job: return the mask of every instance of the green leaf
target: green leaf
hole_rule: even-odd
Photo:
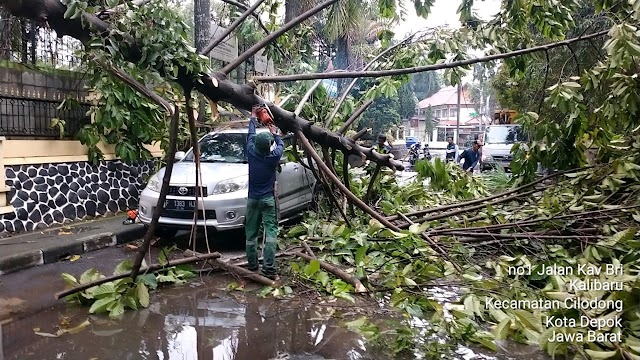
[[[87,290],[88,293],[91,293],[92,296],[96,298],[101,298],[105,296],[112,296],[112,297],[117,295],[116,287],[114,282],[107,282],[109,283],[102,284],[96,287]]]
[[[97,280],[103,277],[97,270],[93,269],[88,269],[80,276],[79,283],[82,284],[86,284]]]
[[[487,348],[495,352],[496,351],[498,350],[497,346],[494,341],[484,338],[475,338],[477,339],[473,339],[476,341]]]
[[[590,359],[598,360],[611,358],[617,355],[618,351],[617,350],[613,351],[597,351],[589,349],[585,349],[585,351],[590,357]]]
[[[150,299],[149,292],[146,286],[141,281],[137,286],[137,293],[138,301],[142,307],[147,308],[149,305]]]
[[[113,319],[119,318],[123,315],[125,311],[124,306],[122,299],[118,299],[111,309],[109,313],[109,317]]]
[[[510,331],[511,319],[507,318],[503,320],[494,328],[493,333],[496,339],[501,340],[502,340],[506,339]]]
[[[70,285],[78,285],[78,282],[75,277],[70,274],[66,273],[62,273],[61,276],[66,283]]]
[[[158,285],[157,278],[156,280],[156,275],[150,273],[138,276],[139,281],[143,283],[152,289],[156,289]]]
[[[363,266],[364,264],[364,260],[368,249],[369,248],[365,246],[361,246],[356,252],[355,257],[355,265],[358,266]]]
[[[414,280],[407,277],[405,277],[404,280],[405,280],[405,284],[406,286],[410,286],[414,287],[418,285],[417,284]]]
[[[317,273],[316,278],[322,285],[324,287],[326,287],[330,280],[328,273],[324,271],[321,271]]]
[[[114,270],[114,275],[118,275],[123,274],[129,272],[133,269],[133,261],[129,259],[126,259],[118,264]]]
[[[310,277],[320,270],[320,264],[318,260],[314,259],[312,260],[311,260],[307,266],[305,266],[304,272],[307,277]]]
[[[93,314],[97,314],[106,312],[109,305],[113,303],[116,299],[115,295],[110,297],[99,299],[92,304],[89,310],[89,312]]]
[[[257,294],[258,297],[263,298],[267,296],[269,294],[274,290],[272,287],[266,286],[259,290]]]
[[[513,311],[513,313],[521,323],[530,329],[540,332],[542,331],[542,326],[541,319],[538,318],[533,314],[525,310],[518,309]]]

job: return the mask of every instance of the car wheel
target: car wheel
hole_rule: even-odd
[[[162,227],[158,227],[155,232],[155,235],[163,239],[170,239],[174,238],[178,231],[178,229]]]

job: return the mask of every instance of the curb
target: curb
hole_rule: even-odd
[[[146,232],[146,227],[140,225],[136,226],[132,225],[130,229],[115,232],[105,232],[76,239],[68,243],[50,247],[46,247],[36,250],[20,253],[3,258],[0,258],[0,276],[41,265],[55,263],[70,255],[86,253],[134,241],[144,236]]]

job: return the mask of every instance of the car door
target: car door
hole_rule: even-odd
[[[301,189],[304,183],[302,167],[300,164],[288,160],[286,154],[283,154],[280,160],[280,168],[277,174],[277,183],[279,206],[279,210],[280,214],[286,214],[291,212],[302,203],[304,203],[304,199],[299,199]],[[290,146],[290,139],[282,139],[285,144],[285,150],[289,144]]]

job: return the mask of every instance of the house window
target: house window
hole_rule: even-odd
[[[435,116],[436,118],[440,118],[441,116],[441,109],[440,111],[439,109],[435,111]]]
[[[442,112],[442,117],[444,118],[448,118],[449,116],[448,109],[443,109]]]
[[[457,109],[449,109],[450,113],[450,117],[457,117]]]
[[[445,128],[437,128],[437,141],[440,142],[446,141],[446,137]]]

